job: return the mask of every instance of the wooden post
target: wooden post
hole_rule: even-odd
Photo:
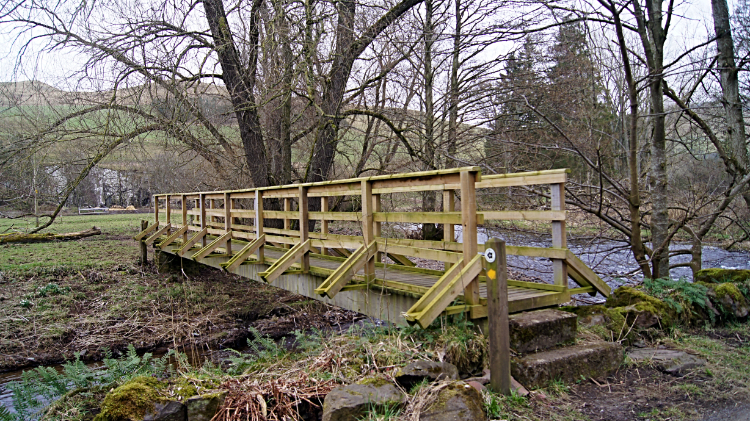
[[[215,209],[217,208],[215,199],[210,199],[208,209]],[[208,217],[208,223],[214,223],[217,221],[216,220],[213,215],[212,215]]]
[[[369,246],[370,243],[374,241],[373,207],[372,182],[365,180],[361,180],[361,186],[362,220],[362,225],[363,239],[365,247]],[[367,283],[375,279],[375,261],[374,256],[364,264],[364,273]]]
[[[284,198],[283,201],[283,210],[286,211],[291,211],[291,198]],[[285,217],[283,221],[283,226],[284,230],[290,230],[291,228],[291,220]],[[292,246],[285,244],[284,243],[283,247],[288,249]]]
[[[171,210],[170,195],[166,195],[165,198],[166,196],[166,223],[169,224],[171,223]]]
[[[142,265],[146,265],[148,261],[148,250],[145,241],[145,236],[144,238],[140,240],[140,250],[141,254],[140,261]],[[149,225],[147,220],[141,220],[141,231],[143,231],[148,228]]]
[[[477,232],[476,199],[475,192],[476,172],[462,171],[460,175],[461,201],[462,230],[463,246],[463,267],[467,266],[470,261],[476,256],[478,250],[477,241]],[[464,297],[466,304],[471,305],[480,304],[479,287],[478,277],[467,285],[464,292]]]
[[[255,220],[256,230],[256,238],[258,238],[264,234],[263,199],[263,194],[261,190],[256,190],[254,207],[256,216]],[[258,249],[257,254],[259,263],[264,263],[264,245],[261,245]]]
[[[154,214],[154,220],[157,225],[159,222],[159,197],[155,195],[153,196]]]
[[[308,204],[307,187],[299,186],[299,199],[298,203],[299,209],[299,221],[300,243],[301,244],[308,240],[309,219],[308,216],[309,208]],[[305,252],[301,259],[301,264],[303,273],[308,273],[310,268],[309,257],[309,252]]]
[[[455,207],[455,198],[453,190],[444,190],[442,194],[443,194],[443,212],[450,212],[454,211]],[[449,242],[455,241],[455,232],[453,224],[444,224],[444,241]],[[447,271],[453,264],[446,262],[444,264],[444,269]]]
[[[227,233],[232,231],[232,218],[231,214],[232,204],[232,200],[229,192],[224,192],[225,225],[224,229]],[[225,246],[226,254],[230,256],[232,255],[231,240],[231,236]]]
[[[184,225],[188,225],[188,217],[187,212],[188,212],[186,200],[187,200],[185,195],[181,195],[182,217],[182,224]],[[186,231],[183,235],[183,244],[187,242],[188,240],[188,231]]]
[[[506,395],[510,395],[511,391],[510,357],[508,307],[508,291],[505,242],[492,237],[485,245],[484,262],[485,272],[487,276],[488,308],[488,327],[490,362],[490,382],[493,390]]]
[[[327,239],[328,229],[328,221],[324,219],[321,222],[321,236],[323,239]],[[329,208],[328,197],[324,196],[321,199],[321,212],[328,212]],[[321,247],[320,251],[322,255],[327,255],[328,251],[326,247]]]
[[[204,194],[199,194],[200,206],[200,216],[201,230],[205,229],[207,228],[206,211],[206,199]],[[207,244],[207,235],[202,237],[202,247],[205,247]]]
[[[566,231],[566,226],[565,221],[552,221],[552,246],[556,248],[567,248]],[[558,183],[556,184],[551,184],[551,210],[556,211],[560,211],[565,209],[565,201],[564,197],[565,193],[564,187],[564,183]],[[561,259],[552,259],[554,279],[554,284],[563,286],[567,288],[567,266],[565,260]]]
[[[372,194],[372,212],[381,212],[381,194]],[[373,222],[373,239],[382,236],[382,222]],[[375,262],[382,262],[382,252],[377,252],[375,258]]]

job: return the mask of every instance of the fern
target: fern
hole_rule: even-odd
[[[644,279],[643,286],[646,291],[651,295],[662,300],[679,314],[682,314],[685,309],[684,303],[688,307],[697,306],[706,310],[707,294],[708,288],[700,284],[689,282],[683,278],[676,281],[658,278],[659,279]],[[713,313],[709,311],[709,316],[712,317]]]

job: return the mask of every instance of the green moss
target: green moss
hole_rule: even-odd
[[[611,308],[618,307],[625,307],[634,304],[645,302],[653,304],[656,308],[666,307],[665,303],[657,298],[649,295],[643,291],[630,287],[620,287],[615,290],[611,296],[607,299],[606,306]]]
[[[455,382],[442,389],[434,402],[430,405],[428,410],[431,412],[439,412],[447,409],[450,407],[449,403],[452,399],[456,398],[460,399],[460,395],[466,395],[468,398],[463,400],[468,406],[477,405],[475,408],[471,408],[470,413],[484,413],[484,408],[480,405],[483,401],[479,391],[465,383],[461,382]],[[478,395],[471,399],[470,395]]]
[[[715,292],[717,296],[717,298],[721,299],[728,294],[734,301],[738,302],[743,301],[743,296],[737,286],[731,283],[723,283],[719,285],[712,288]]]
[[[113,421],[136,420],[143,419],[146,413],[154,410],[156,402],[163,402],[165,399],[161,397],[158,391],[166,387],[165,384],[152,377],[145,377],[141,376],[133,379],[116,388],[106,395],[101,407],[101,413],[94,418],[94,421]]]
[[[185,400],[193,396],[199,395],[196,386],[189,381],[191,380],[184,378],[180,378],[174,385],[173,389],[175,394],[181,398],[181,400]]]
[[[373,377],[369,377],[361,380],[357,382],[357,384],[366,385],[371,385],[375,387],[380,387],[391,383],[390,381],[385,378],[381,376],[375,376]]]
[[[722,283],[726,282],[739,283],[750,283],[750,270],[736,269],[730,269],[710,268],[708,269],[703,269],[697,272],[694,278],[695,281],[710,283]]]

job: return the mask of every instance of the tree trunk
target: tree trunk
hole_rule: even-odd
[[[22,233],[0,234],[0,244],[15,243],[34,243],[54,241],[64,241],[75,240],[101,234],[101,229],[94,227],[84,231],[61,234],[46,233],[42,234]]]

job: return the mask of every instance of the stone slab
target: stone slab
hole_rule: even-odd
[[[620,344],[608,342],[570,346],[531,354],[514,360],[511,365],[512,375],[523,385],[527,387],[546,387],[552,380],[561,380],[568,383],[578,380],[583,376],[587,378],[605,376],[618,368],[623,360],[623,351]]]
[[[557,345],[574,339],[577,331],[577,316],[572,313],[551,309],[546,309],[509,315],[510,347],[520,353],[534,352],[549,349]]]
[[[647,348],[641,348],[639,349],[632,349],[627,352],[627,356],[634,362],[643,362],[652,363],[658,369],[666,373],[681,377],[688,373],[692,369],[706,365],[706,360],[679,350]]]

